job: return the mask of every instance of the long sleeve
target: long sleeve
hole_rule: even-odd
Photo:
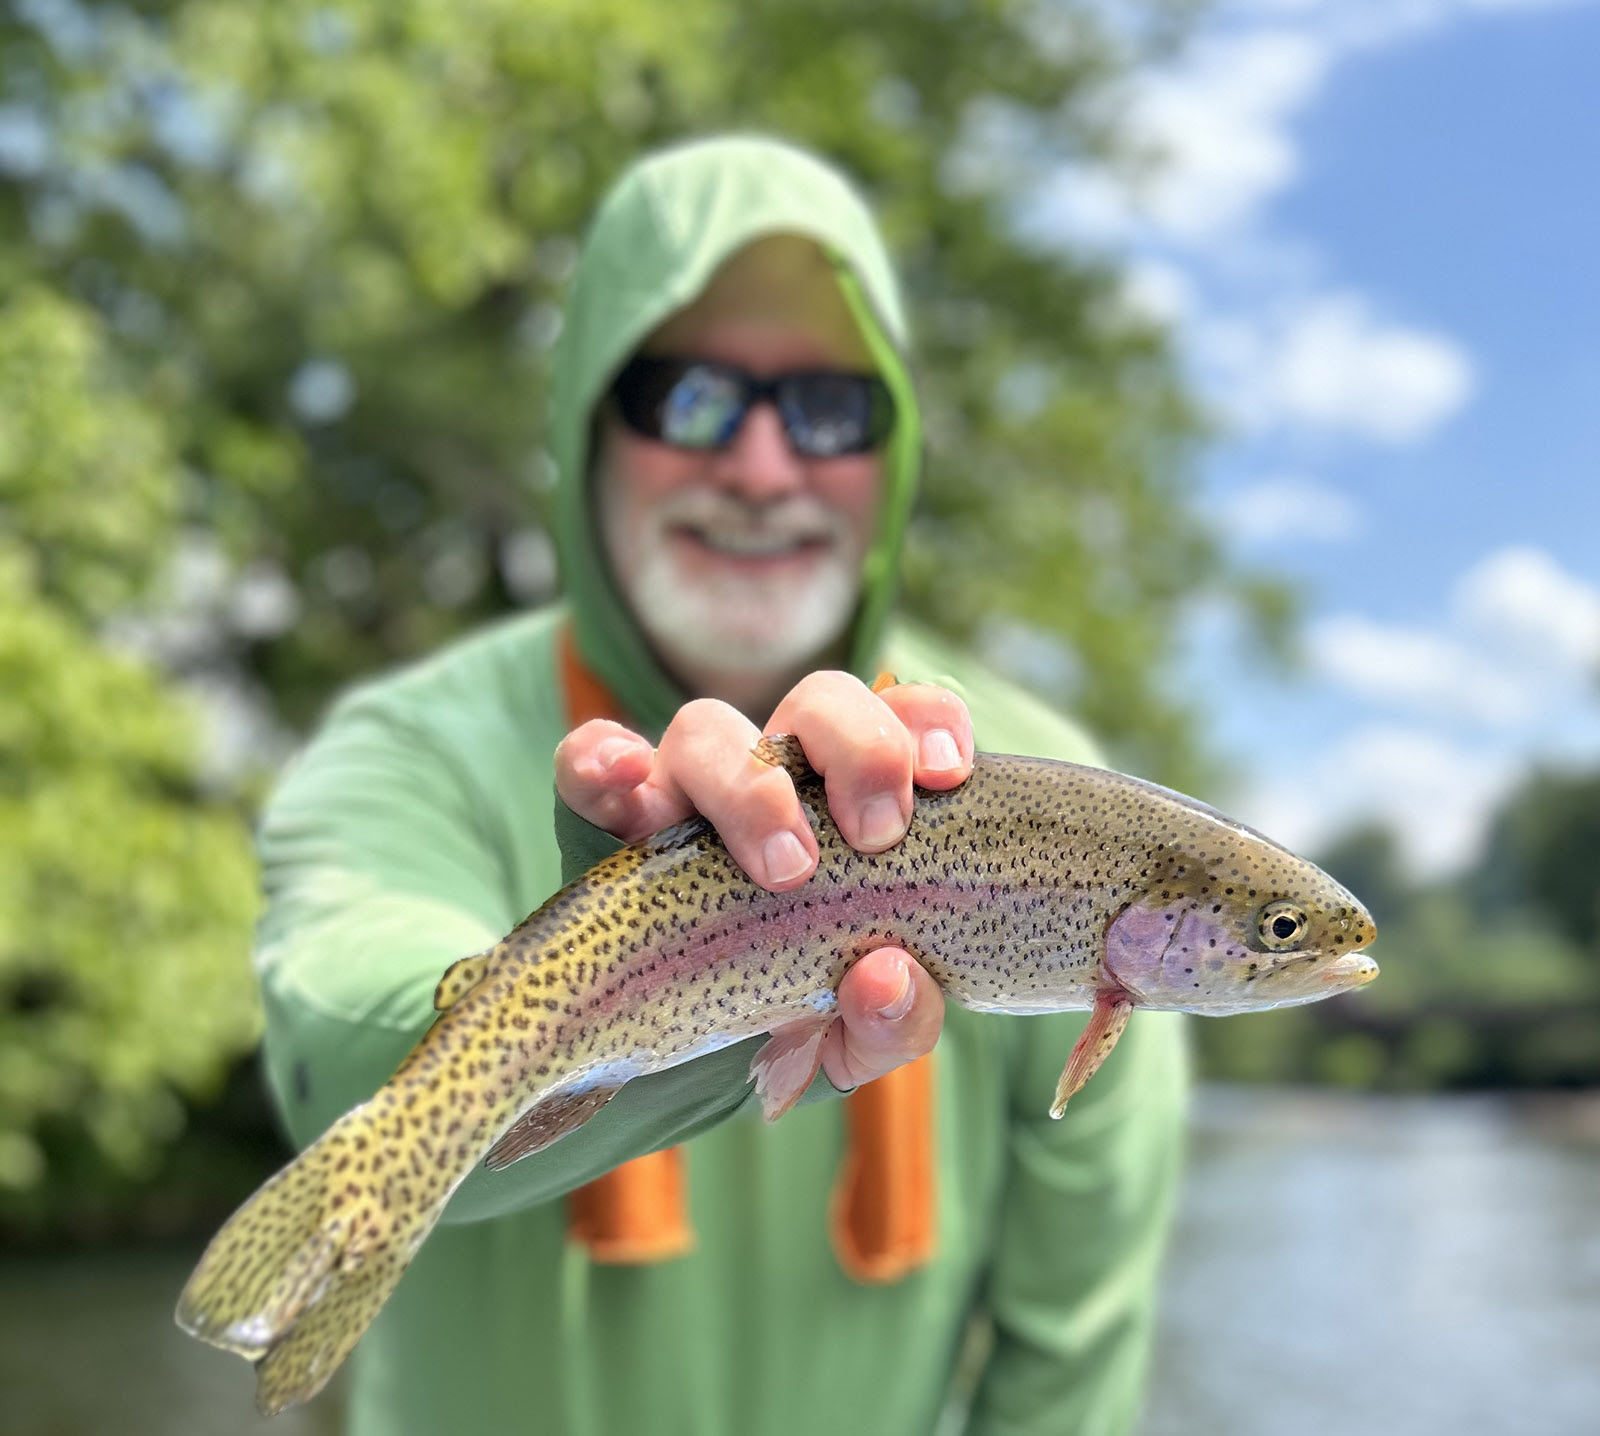
[[[1138,1013],[1102,1070],[1056,1122],[1045,1113],[1039,1094],[1049,1092],[1083,1017],[1027,1018],[1016,1077],[1000,1224],[987,1297],[996,1340],[970,1414],[969,1436],[1126,1436],[1137,1420],[1149,1347],[1156,1283],[1180,1172],[1187,1069],[1181,1020],[1172,1014]]]
[[[521,788],[544,794],[536,819],[486,795],[459,745],[446,743],[397,703],[359,696],[341,707],[287,775],[265,813],[259,842],[267,907],[259,935],[258,958],[267,1017],[265,1052],[269,1083],[294,1142],[306,1145],[340,1114],[372,1095],[431,1024],[433,987],[451,961],[491,946],[524,916],[510,870],[518,839],[506,827],[519,821],[546,845],[547,894],[559,886],[560,860],[550,828],[550,743],[529,742]],[[476,1170],[453,1200],[446,1221],[478,1220],[556,1197],[632,1157],[683,1140],[735,1111],[748,1096],[749,1043],[632,1083],[583,1129],[500,1173]]]

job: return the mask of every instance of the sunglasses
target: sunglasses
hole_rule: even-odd
[[[825,370],[797,371],[761,379],[734,365],[686,358],[637,357],[622,369],[611,387],[624,423],[637,434],[683,449],[704,450],[723,448],[732,441],[753,404],[770,401],[778,411],[789,444],[802,457],[825,458],[867,452],[884,443],[894,423],[893,401],[885,383],[877,375]]]

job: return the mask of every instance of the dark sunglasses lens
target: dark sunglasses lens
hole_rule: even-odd
[[[892,403],[885,384],[875,376],[838,373],[816,373],[791,376],[779,382],[778,398],[788,435],[797,451],[817,458],[867,451],[884,441],[892,425]]]
[[[690,367],[670,390],[661,408],[661,436],[666,442],[688,448],[717,447],[730,440],[746,408],[743,387],[736,377],[707,366]]]
[[[625,367],[613,388],[624,420],[636,432],[684,448],[715,448],[727,442],[735,432],[745,407],[743,385],[737,375],[710,365],[664,360],[637,360]]]

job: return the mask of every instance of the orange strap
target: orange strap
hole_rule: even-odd
[[[935,1182],[932,1060],[928,1055],[857,1089],[846,1098],[849,1140],[828,1216],[833,1244],[844,1271],[863,1283],[891,1283],[931,1258],[935,1240]],[[586,1244],[593,1260],[616,1264],[654,1262],[681,1255],[694,1245],[685,1196],[686,1175],[682,1149],[675,1148],[631,1160],[569,1195],[569,1235]],[[595,718],[621,719],[620,709],[606,687],[582,664],[568,627],[560,637],[560,659],[568,722],[574,727]]]

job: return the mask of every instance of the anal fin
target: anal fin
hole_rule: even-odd
[[[460,959],[448,967],[436,986],[433,1003],[436,1010],[445,1011],[454,1006],[487,976],[490,962],[496,949],[492,949]]]
[[[1132,999],[1121,989],[1103,989],[1098,993],[1091,1015],[1070,1054],[1058,1084],[1049,1115],[1056,1120],[1061,1117],[1070,1098],[1083,1088],[1099,1069],[1111,1052],[1126,1026],[1133,1009]]]
[[[540,1101],[521,1115],[500,1137],[484,1158],[484,1165],[491,1170],[500,1170],[548,1146],[585,1123],[616,1094],[620,1087],[600,1087],[581,1092],[558,1094]]]
[[[821,1064],[823,1039],[837,1017],[828,1015],[798,1019],[777,1028],[752,1060],[750,1072],[761,1100],[765,1121],[773,1122],[796,1103],[816,1076]]]

